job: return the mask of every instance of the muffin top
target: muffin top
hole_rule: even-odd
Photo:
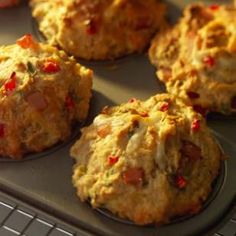
[[[17,41],[15,45],[4,46],[0,47],[0,146],[0,156],[8,156],[14,159],[19,159],[25,154],[31,152],[37,152],[51,146],[59,141],[64,141],[70,136],[72,124],[78,121],[82,121],[86,118],[89,106],[89,102],[91,95],[92,75],[92,71],[81,66],[72,57],[68,57],[64,52],[46,44],[39,43],[34,40],[31,35],[25,35]]]
[[[185,105],[182,101],[168,94],[163,94],[152,97],[144,102],[134,99],[127,103],[114,107],[105,107],[102,112],[96,117],[91,125],[83,129],[81,137],[71,149],[71,154],[76,162],[73,175],[73,183],[81,200],[90,202],[93,207],[99,207],[107,209],[120,217],[131,220],[138,224],[146,224],[155,223],[160,224],[169,222],[173,217],[198,213],[211,191],[211,184],[218,173],[222,153],[206,125],[204,118],[190,107]]]
[[[52,1],[36,0],[31,0],[32,13],[38,22],[40,30],[50,42],[59,46],[72,55],[89,60],[97,60],[112,59],[136,52],[141,52],[147,47],[153,34],[164,24],[164,19],[165,7],[157,0],[79,0],[75,1],[67,0],[56,0]]]
[[[166,85],[168,92],[178,95],[188,103],[193,105],[197,110],[208,111],[215,111],[225,113],[236,112],[236,30],[236,21],[235,17],[236,11],[234,7],[219,5],[205,6],[201,4],[194,4],[186,7],[184,14],[178,24],[173,27],[165,29],[162,33],[158,34],[153,41],[149,53],[150,59],[153,64],[158,67],[157,71],[157,75]]]

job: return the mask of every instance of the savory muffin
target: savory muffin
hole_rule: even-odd
[[[74,1],[68,0],[56,0],[52,1],[38,0],[31,0],[30,4],[32,8],[33,15],[39,23],[39,29],[51,43],[59,46],[72,55],[89,60],[98,60],[111,59],[137,52],[142,52],[148,45],[152,36],[164,23],[164,17],[165,9],[164,5],[157,0],[78,0]]]
[[[189,214],[197,214],[211,191],[211,185],[218,173],[222,156],[220,149],[206,126],[204,118],[198,113],[193,110],[191,106],[187,106],[180,100],[168,94],[160,94],[142,102],[132,98],[127,104],[114,107],[105,107],[90,126],[83,129],[81,138],[77,141],[71,149],[71,154],[76,161],[73,174],[73,184],[77,190],[77,194],[82,201],[89,201],[94,208],[102,207],[109,210],[120,217],[129,219],[140,225],[152,223],[160,224],[169,222],[174,217]]]
[[[70,136],[73,123],[77,121],[83,121],[87,116],[91,94],[92,76],[92,71],[81,66],[75,61],[73,57],[68,57],[63,51],[59,51],[54,47],[34,41],[31,35],[26,35],[21,38],[13,45],[0,47],[0,156],[16,159],[22,158],[24,154],[34,152],[39,152],[55,144],[60,141],[65,141]]]
[[[213,5],[207,7],[201,4],[194,4],[185,8],[184,15],[177,25],[164,31],[156,36],[152,43],[149,53],[151,62],[157,67],[157,75],[159,79],[165,83],[168,92],[180,96],[188,104],[192,104],[196,110],[204,113],[207,111],[214,111],[227,114],[236,111],[236,17],[236,8],[228,6]]]

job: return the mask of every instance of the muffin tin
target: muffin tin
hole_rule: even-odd
[[[231,216],[235,212],[236,190],[236,176],[234,172],[236,165],[236,121],[235,116],[226,117],[214,114],[209,116],[208,123],[229,159],[222,164],[220,175],[214,185],[214,189],[203,209],[197,216],[181,218],[165,226],[136,226],[130,222],[124,221],[102,210],[93,210],[88,204],[80,202],[75,193],[71,180],[73,162],[69,155],[69,149],[79,135],[75,133],[67,143],[60,144],[44,152],[27,157],[21,161],[8,162],[4,159],[0,159],[0,190],[11,195],[36,208],[46,212],[63,221],[89,233],[97,235],[133,235],[137,236],[152,235],[164,236],[177,235],[182,236],[212,234],[218,230]],[[94,70],[95,75],[90,113],[87,124],[91,122],[94,116],[106,105],[113,105],[128,101],[132,97],[143,99],[164,91],[164,86],[155,78],[155,70],[148,61],[147,55],[133,55],[113,61],[105,62],[88,62],[79,60],[80,63]],[[0,44],[10,44],[26,33],[31,33],[36,37],[42,39],[38,32],[26,2],[15,8],[0,10]],[[170,21],[175,21],[177,16],[181,13],[180,8],[191,1],[174,0],[169,2]],[[216,1],[207,1],[211,3],[216,3]]]

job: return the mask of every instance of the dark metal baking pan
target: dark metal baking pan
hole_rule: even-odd
[[[76,227],[80,228],[97,235],[131,235],[138,236],[149,235],[168,236],[177,235],[181,236],[200,235],[210,235],[217,231],[230,217],[235,212],[236,180],[236,176],[234,172],[236,165],[236,119],[224,117],[220,119],[209,119],[208,122],[211,127],[229,159],[223,165],[216,189],[206,206],[198,215],[162,227],[144,226],[136,226],[131,224],[127,224],[108,217],[93,209],[87,203],[81,203],[75,194],[75,190],[71,183],[72,168],[73,162],[69,155],[69,149],[76,139],[75,137],[62,146],[52,152],[42,153],[39,158],[27,159],[17,162],[0,162],[0,190],[11,195]],[[79,61],[93,69],[95,73],[93,92],[93,98],[91,102],[91,109],[87,124],[91,122],[94,116],[100,111],[103,106],[117,104],[128,101],[132,96],[141,99],[146,99],[153,95],[164,91],[164,86],[155,78],[155,70],[150,64],[146,55],[133,55],[111,62],[103,62],[99,63]],[[27,33],[35,34],[29,8],[26,3],[18,7],[4,10],[0,10],[0,44],[7,44],[14,43],[16,39]],[[175,19],[180,13],[180,8],[190,1],[177,1],[168,1],[172,18]]]

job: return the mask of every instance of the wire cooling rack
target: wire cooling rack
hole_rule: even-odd
[[[40,213],[24,207],[17,203],[12,200],[8,199],[4,196],[0,196],[0,236],[18,236],[16,235],[23,236],[91,236],[91,235],[81,230],[76,232],[68,227],[57,222],[53,219],[46,217]]]
[[[57,222],[53,219],[46,217],[42,214],[32,210],[24,207],[20,204],[15,201],[9,199],[0,195],[0,236],[14,236],[18,235],[21,236],[87,236],[92,235],[83,231],[79,232],[69,228],[68,227]],[[234,215],[225,225],[218,233],[214,234],[214,236],[236,236],[236,212]]]
[[[236,212],[234,215],[226,224],[220,231],[219,229],[219,232],[214,235],[217,236],[236,236]]]

